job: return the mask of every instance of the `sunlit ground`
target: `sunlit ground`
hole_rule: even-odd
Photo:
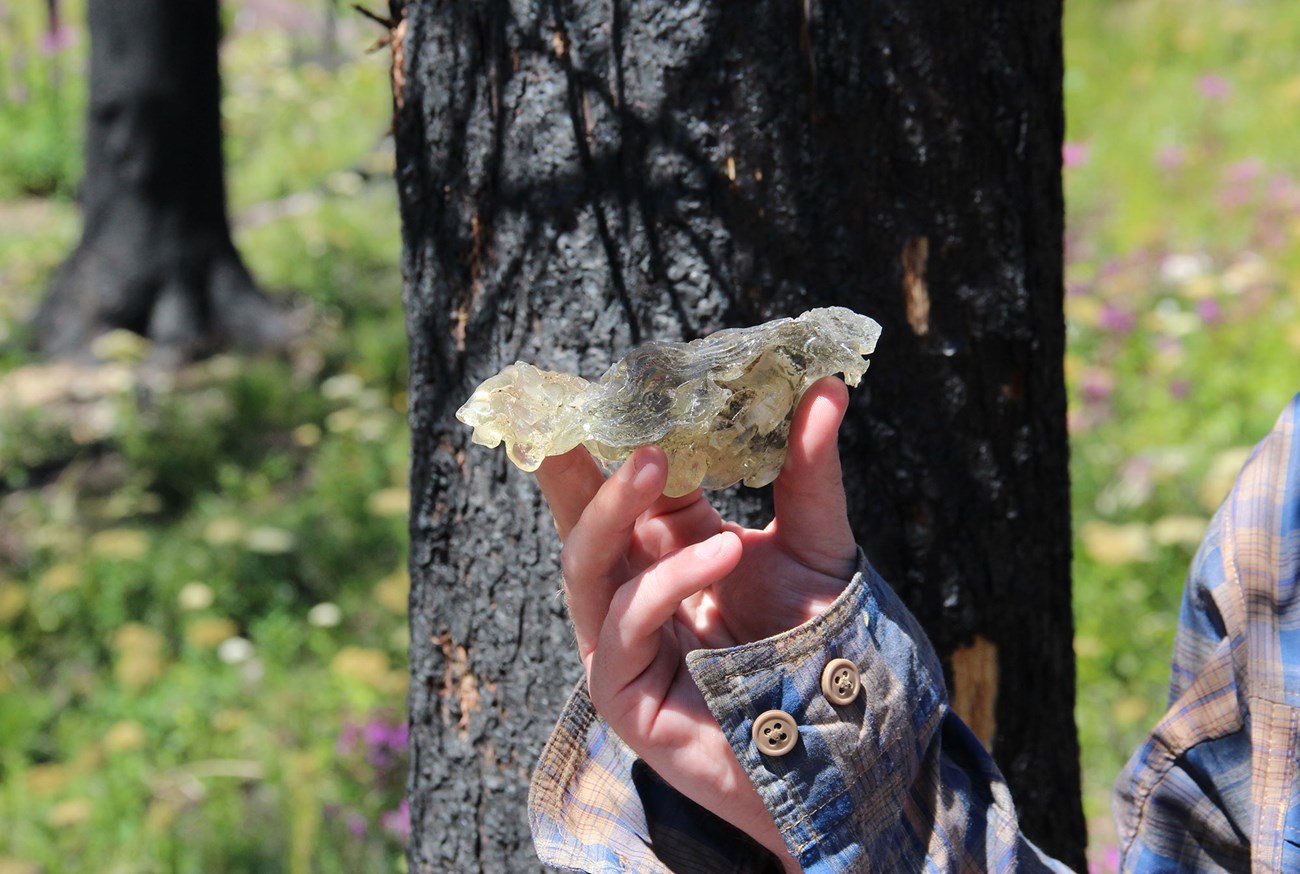
[[[403,867],[406,432],[397,209],[389,178],[387,55],[362,53],[381,31],[346,15],[333,53],[324,44],[323,2],[250,0],[226,5],[230,35],[223,53],[232,207],[239,245],[262,284],[316,310],[310,338],[283,361],[216,359],[162,382],[130,366],[142,351],[126,337],[109,337],[102,350],[118,363],[94,374],[36,366],[11,344],[0,350],[0,815],[0,874],[47,872],[391,871]],[[1205,524],[1243,458],[1298,387],[1294,363],[1300,346],[1300,156],[1293,120],[1300,111],[1300,7],[1282,2],[1071,2],[1067,4],[1068,315],[1081,737],[1095,869],[1114,867],[1107,794],[1117,771],[1162,709],[1182,579]],[[85,40],[78,3],[65,10],[67,32],[43,35],[43,4],[0,4],[0,340],[10,339],[80,229],[72,198],[79,172]]]

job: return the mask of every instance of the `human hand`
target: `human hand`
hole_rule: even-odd
[[[776,854],[788,871],[800,870],[686,668],[685,655],[694,649],[727,647],[773,636],[816,617],[842,592],[855,567],[856,547],[848,522],[836,438],[848,401],[847,389],[839,379],[820,379],[805,393],[792,423],[788,458],[774,486],[775,519],[764,529],[748,529],[722,519],[700,491],[676,498],[663,497],[668,467],[661,449],[641,448],[608,481],[583,447],[544,462],[536,473],[564,544],[562,556],[566,593],[593,706],[631,749],[678,791],[740,828]]]

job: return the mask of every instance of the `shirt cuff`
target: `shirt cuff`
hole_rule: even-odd
[[[688,668],[789,847],[806,872],[877,870],[887,858],[900,859],[900,828],[908,831],[909,794],[927,766],[931,743],[946,715],[946,694],[941,666],[919,624],[859,551],[857,571],[841,596],[817,618],[778,636],[732,648],[696,651],[687,656]],[[793,746],[779,757],[761,751],[753,736],[755,721],[772,710],[785,714],[796,736]],[[823,675],[834,660],[848,660],[862,688],[845,704],[843,689],[823,691]]]

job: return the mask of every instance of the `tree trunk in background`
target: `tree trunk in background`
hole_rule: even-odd
[[[872,315],[885,327],[873,366],[854,396],[841,439],[854,528],[868,553],[922,621],[945,660],[954,704],[989,745],[1011,784],[1026,832],[1046,850],[1082,870],[1084,846],[1074,709],[1068,481],[1063,370],[1061,8],[1059,2],[777,2],[604,3],[394,2],[406,34],[396,126],[411,357],[412,495],[412,870],[417,872],[535,870],[524,814],[528,774],[580,669],[559,597],[558,540],[533,479],[510,466],[503,452],[473,447],[452,414],[479,381],[517,359],[594,378],[639,340],[688,338],[835,303]],[[720,496],[724,511],[765,522],[767,493],[745,490]]]
[[[90,0],[88,10],[91,36],[89,106],[86,130],[83,238],[58,273],[35,318],[36,342],[43,352],[56,355],[84,355],[95,336],[117,327],[146,335],[167,355],[190,357],[230,345],[253,348],[275,345],[288,339],[288,324],[256,287],[232,243],[226,211],[218,64],[219,21],[217,0]]]

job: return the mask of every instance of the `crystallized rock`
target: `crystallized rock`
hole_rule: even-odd
[[[784,463],[792,414],[805,389],[819,378],[840,372],[849,386],[857,386],[869,363],[862,358],[873,351],[881,329],[875,321],[842,307],[814,309],[794,319],[779,319],[751,328],[724,330],[688,343],[655,341],[640,345],[593,383],[573,375],[542,370],[519,361],[482,383],[455,416],[474,428],[472,441],[491,448],[505,442],[508,456],[521,470],[534,471],[546,456],[563,454],[583,443],[602,462],[615,465],[641,446],[655,444],[664,449],[670,466],[665,495],[682,495],[700,486],[715,490],[743,481],[749,487],[772,483]]]

